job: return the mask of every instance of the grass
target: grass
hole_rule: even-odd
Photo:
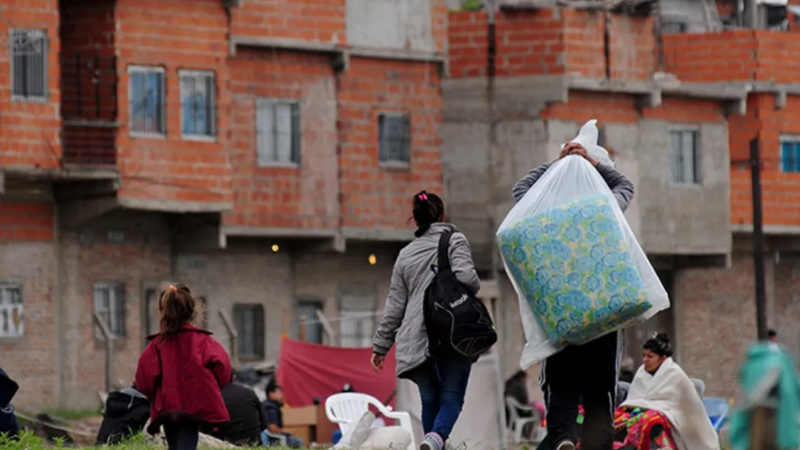
[[[30,433],[25,433],[15,440],[9,439],[4,436],[0,436],[0,449],[5,450],[51,450],[55,448],[69,448],[61,442],[58,442],[54,445],[49,444]],[[91,447],[79,447],[84,450],[165,450],[164,446],[153,445],[145,441],[145,436],[140,434],[127,441],[115,446]],[[207,450],[215,450],[213,448],[200,445],[198,449]],[[275,450],[289,450],[276,447],[271,447]]]

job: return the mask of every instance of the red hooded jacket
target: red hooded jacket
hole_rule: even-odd
[[[221,395],[221,391],[232,379],[232,369],[228,355],[219,343],[212,338],[210,332],[188,325],[183,325],[175,337],[165,342],[160,342],[157,334],[147,338],[151,341],[139,359],[135,380],[137,389],[148,398],[151,404],[151,424],[147,431],[155,435],[163,423],[189,420],[205,424],[218,424],[230,421],[227,409]]]

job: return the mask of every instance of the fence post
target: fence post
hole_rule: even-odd
[[[226,329],[230,340],[230,355],[231,363],[234,369],[239,370],[238,343],[238,333],[235,327],[226,311],[220,310],[220,316]]]
[[[114,343],[112,335],[106,324],[96,312],[93,316],[95,324],[99,327],[105,342],[106,371],[105,378],[105,389],[108,394],[113,390],[112,383],[113,385],[113,357]]]

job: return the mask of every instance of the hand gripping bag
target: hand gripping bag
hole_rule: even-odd
[[[572,155],[555,162],[512,209],[500,226],[497,233],[498,246],[508,275],[519,297],[521,317],[527,341],[521,359],[521,366],[525,369],[571,344],[579,345],[616,330],[643,322],[670,306],[668,296],[627,222],[612,192],[598,171],[583,157]],[[609,165],[608,153],[597,145],[596,121],[589,121],[574,142],[580,142],[594,159]]]

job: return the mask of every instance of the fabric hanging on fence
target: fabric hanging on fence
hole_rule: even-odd
[[[389,405],[393,405],[396,386],[395,368],[396,364],[394,349],[387,355],[384,368],[379,374],[375,373],[370,364],[372,348],[350,348],[332,347],[284,339],[282,341],[278,367],[278,379],[283,389],[288,407],[299,407],[312,405],[316,396],[323,404],[328,396],[341,392],[345,384],[350,384],[356,392],[368,394]]]

